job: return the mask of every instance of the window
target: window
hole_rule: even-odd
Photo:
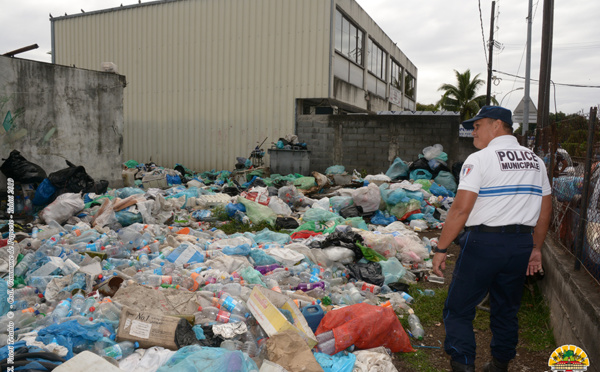
[[[390,82],[393,87],[399,90],[402,90],[402,68],[395,60],[391,60],[391,69]]]
[[[385,80],[386,61],[387,55],[383,50],[370,39],[368,39],[367,54],[367,67],[369,71],[379,78]]]
[[[362,66],[363,44],[364,32],[357,27],[338,10],[336,10],[335,19],[335,49],[347,58],[356,63]]]
[[[415,79],[414,77],[407,73],[405,77],[405,85],[404,94],[409,98],[413,100],[415,99]]]

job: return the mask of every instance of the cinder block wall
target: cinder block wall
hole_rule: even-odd
[[[598,342],[600,333],[600,295],[597,285],[583,267],[578,271],[574,271],[574,259],[573,255],[557,245],[552,239],[548,238],[542,252],[544,269],[546,274],[543,280],[539,282],[543,293],[550,307],[551,315],[551,321],[557,346],[568,344],[578,346],[586,352],[590,360],[589,372],[600,372],[600,342]]]
[[[14,119],[8,131],[0,127],[0,158],[7,158],[11,150],[18,150],[28,160],[41,166],[48,174],[67,167],[65,159],[75,164],[84,166],[88,174],[96,180],[108,180],[112,187],[122,186],[121,174],[123,135],[123,95],[126,76],[1,56],[0,57],[0,121],[10,111]],[[0,188],[5,188],[6,182],[4,175],[0,173]]]
[[[322,172],[331,165],[344,165],[350,173],[353,169],[360,171],[365,170],[370,174],[385,173],[397,155],[406,162],[415,161],[424,148],[438,143],[443,145],[445,151],[448,155],[449,168],[455,162],[464,161],[467,156],[477,150],[472,144],[472,138],[458,138],[459,119],[458,115],[413,115],[409,116],[399,115],[302,115],[297,117],[297,134],[300,141],[307,143],[311,152],[311,169]]]

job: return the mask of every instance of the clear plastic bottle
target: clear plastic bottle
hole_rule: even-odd
[[[211,322],[228,323],[244,322],[246,318],[211,306],[205,307],[199,307],[198,312],[194,314],[196,320],[196,324],[206,324]]]
[[[359,290],[373,293],[374,294],[379,294],[381,291],[381,287],[373,284],[367,283],[363,281],[358,281],[354,284]]]
[[[84,295],[79,291],[71,297],[71,309],[73,314],[77,315],[81,315],[83,312],[86,300]]]
[[[408,320],[410,331],[413,337],[417,339],[422,340],[425,334],[424,330],[421,324],[419,319],[414,313],[410,313],[408,317]]]
[[[24,256],[22,260],[18,263],[14,269],[14,276],[23,276],[29,269],[36,260],[35,255],[34,253],[28,253],[28,254]]]
[[[221,297],[213,299],[213,303],[219,307],[224,309],[236,315],[242,316],[246,318],[249,316],[249,311],[245,304],[241,300],[237,300],[231,296],[227,294],[223,294]]]
[[[100,353],[101,356],[111,357],[116,360],[120,360],[132,354],[139,346],[138,342],[133,343],[129,341],[123,341],[111,346],[110,346],[102,350]]]
[[[14,299],[17,300],[22,300],[31,297],[38,297],[39,291],[37,288],[30,286],[26,286],[26,287],[15,289],[13,293],[14,295]]]
[[[62,300],[55,308],[52,312],[51,317],[52,321],[55,323],[59,323],[59,322],[67,317],[71,309],[71,300],[69,297],[68,299]]]
[[[309,269],[310,267],[310,265],[309,264],[305,262],[301,262],[300,264],[293,266],[288,266],[287,269],[289,272],[295,275],[296,275]]]
[[[279,284],[276,280],[269,278],[263,278],[263,282],[268,286],[266,287],[274,291],[281,293],[281,289]]]

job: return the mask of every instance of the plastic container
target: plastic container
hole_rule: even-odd
[[[318,305],[311,305],[303,307],[301,311],[307,322],[312,331],[315,332],[324,316],[323,310],[321,306],[317,304]]]
[[[419,319],[416,315],[411,313],[408,317],[408,321],[410,329],[410,331],[413,337],[419,340],[422,340],[425,334],[424,330],[421,324]]]
[[[116,360],[120,360],[132,354],[139,345],[137,342],[133,343],[129,341],[123,341],[111,346],[107,347],[100,352],[101,356],[111,357]]]

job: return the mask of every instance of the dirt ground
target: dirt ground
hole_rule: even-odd
[[[449,356],[444,351],[443,347],[445,332],[441,312],[439,318],[439,323],[433,326],[424,326],[426,336],[420,341],[411,338],[412,346],[418,351],[427,355],[429,366],[441,371],[451,371]],[[509,368],[510,372],[538,372],[551,370],[548,366],[548,360],[554,348],[539,352],[527,351],[520,339],[516,357],[510,364]],[[490,358],[489,345],[492,337],[491,332],[488,328],[486,331],[475,330],[475,334],[477,346],[477,355],[475,365],[476,371],[480,371]],[[448,263],[444,275],[446,279],[444,284],[437,284],[424,281],[419,283],[419,287],[423,289],[437,289],[449,286],[454,268],[454,262],[458,257],[460,247],[453,243],[449,249]],[[393,361],[398,371],[414,372],[433,371],[424,367],[420,368],[416,367],[404,358],[400,359],[394,354]],[[430,231],[422,234],[422,236],[433,237],[439,237],[440,231]]]

